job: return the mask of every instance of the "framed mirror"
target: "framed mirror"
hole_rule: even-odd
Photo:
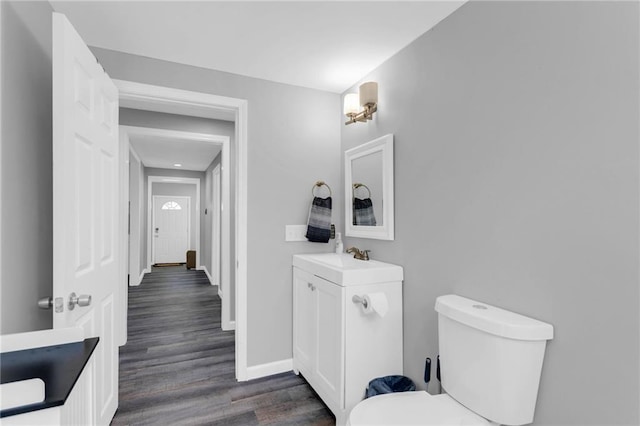
[[[394,240],[394,207],[393,134],[388,134],[377,139],[345,151],[345,236],[386,240]]]

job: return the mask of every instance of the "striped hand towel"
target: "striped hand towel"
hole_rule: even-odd
[[[372,202],[371,198],[360,199],[358,198],[354,198],[353,205],[353,225],[364,226],[376,226],[376,219],[374,213]]]
[[[331,197],[324,198],[314,197],[309,213],[306,237],[310,242],[319,242],[328,243],[331,235],[331,217],[332,201]]]

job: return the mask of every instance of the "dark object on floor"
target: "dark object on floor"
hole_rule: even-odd
[[[167,267],[180,266],[184,264],[185,263],[157,263],[152,265],[155,267]]]
[[[186,254],[186,268],[189,269],[195,269],[196,267],[196,251],[194,250],[188,250]]]
[[[374,379],[369,382],[366,392],[366,398],[382,394],[400,392],[415,391],[416,387],[413,381],[407,377],[399,375],[393,375],[391,376],[387,376]]]

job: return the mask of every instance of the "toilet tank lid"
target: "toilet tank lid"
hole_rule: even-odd
[[[502,337],[518,340],[549,340],[553,338],[553,326],[547,323],[499,308],[452,294],[440,296],[436,299],[435,309],[438,313],[468,326]]]

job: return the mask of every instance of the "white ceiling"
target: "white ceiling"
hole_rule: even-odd
[[[127,132],[131,146],[138,156],[145,167],[182,170],[205,171],[221,150],[221,145],[210,142],[206,136],[200,140],[185,132],[179,132],[123,126]],[[175,167],[176,163],[182,165]]]
[[[460,0],[428,1],[148,1],[54,1],[52,5],[56,11],[65,13],[88,45],[284,83],[341,93],[465,3]]]

